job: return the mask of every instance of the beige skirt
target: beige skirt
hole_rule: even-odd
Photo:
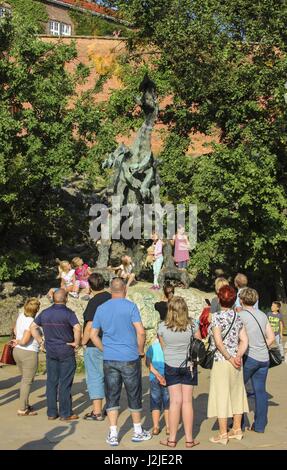
[[[245,412],[249,412],[248,403],[243,378],[243,367],[239,370],[234,368],[230,362],[224,360],[222,361],[214,361],[213,367],[211,371],[210,382],[210,389],[208,403],[208,417],[228,418],[236,414],[241,414]]]

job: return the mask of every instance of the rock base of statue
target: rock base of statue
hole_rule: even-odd
[[[115,276],[115,272],[107,268],[96,268],[92,270],[95,273],[100,274],[103,276],[106,286],[109,286],[111,281]]]
[[[187,271],[178,269],[174,267],[175,268],[163,268],[161,271],[158,279],[160,286],[163,286],[165,282],[170,281],[174,281],[174,283],[178,285],[182,285],[185,288],[189,288],[192,281],[192,278],[188,272]]]

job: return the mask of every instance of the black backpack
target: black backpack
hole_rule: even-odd
[[[186,359],[185,360],[181,365],[180,367],[184,367],[184,368],[188,367],[188,364],[191,363],[193,367],[197,367],[196,366],[201,364],[205,360],[206,356],[206,349],[204,344],[202,340],[195,338],[192,331],[190,341],[187,351]]]
[[[191,363],[195,366],[199,365],[203,362],[204,362],[206,355],[206,349],[204,344],[202,340],[195,338],[194,337],[192,333],[189,347],[187,352],[187,356],[186,361]]]

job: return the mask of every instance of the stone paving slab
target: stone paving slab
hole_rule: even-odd
[[[39,414],[34,417],[18,417],[16,413],[18,402],[20,377],[15,366],[3,366],[0,370],[0,414],[1,418],[0,435],[0,450],[6,449],[72,450],[109,450],[110,448],[105,442],[108,426],[107,418],[104,422],[91,422],[83,420],[83,416],[90,408],[84,376],[80,374],[76,376],[73,388],[73,399],[74,411],[81,416],[79,420],[69,424],[58,421],[48,421],[46,415],[46,405],[45,392],[46,376],[40,375],[36,376],[30,400]],[[200,445],[191,450],[249,450],[253,449],[264,450],[287,449],[287,365],[284,364],[269,371],[267,388],[269,395],[269,423],[265,433],[261,434],[246,432],[243,441],[230,441],[226,447],[210,443],[208,439],[216,430],[216,420],[206,418],[209,383],[209,371],[200,370],[199,379],[199,386],[195,388],[194,399],[195,422],[194,429],[196,438],[200,441]],[[120,430],[120,444],[117,450],[149,450],[166,449],[159,444],[160,439],[165,438],[165,429],[151,440],[144,443],[135,444],[131,442],[132,432],[132,426],[127,407],[125,392],[122,392],[121,411],[119,420]],[[148,378],[145,374],[143,380],[143,424],[146,429],[150,429],[152,425],[149,409]],[[182,427],[179,431],[177,450],[185,449]],[[251,410],[254,405],[251,398],[250,403]],[[253,413],[248,414],[251,421]]]

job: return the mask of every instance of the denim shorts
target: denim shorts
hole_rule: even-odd
[[[104,360],[104,379],[105,385],[106,407],[107,411],[120,408],[120,399],[122,387],[122,384],[124,384],[127,395],[129,411],[142,411],[142,388],[141,365],[141,360],[138,359],[134,361],[114,361]]]
[[[162,411],[163,410],[168,410],[169,408],[169,395],[168,388],[165,386],[161,385],[158,381],[159,380],[151,380],[150,383],[150,409],[151,411],[156,410]]]
[[[189,367],[182,367],[178,368],[176,367],[172,367],[166,364],[165,365],[165,375],[167,386],[170,386],[178,384],[196,386],[194,385],[198,385],[198,373],[197,368],[192,369],[194,370],[192,375]]]
[[[98,348],[94,347],[87,347],[84,352],[84,362],[85,366],[86,380],[89,396],[91,400],[102,399],[105,397],[104,390],[104,384],[103,361],[103,354]]]

